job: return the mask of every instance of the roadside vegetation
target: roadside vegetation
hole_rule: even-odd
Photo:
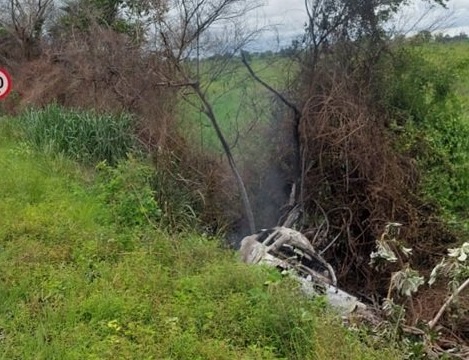
[[[296,284],[273,270],[261,267],[250,267],[241,263],[234,251],[226,249],[219,239],[194,233],[188,227],[185,232],[175,233],[160,225],[161,209],[153,196],[148,175],[150,168],[145,161],[123,156],[115,169],[99,162],[96,169],[74,162],[59,152],[43,152],[32,147],[32,142],[22,140],[23,133],[17,129],[17,118],[1,120],[0,159],[2,174],[0,181],[0,270],[2,279],[0,287],[0,358],[5,359],[212,359],[383,359],[400,359],[399,353],[389,348],[372,349],[381,345],[370,339],[362,341],[359,333],[345,329],[319,298],[314,301],[303,298]],[[70,110],[62,110],[64,119],[70,115]]]
[[[469,202],[469,156],[467,150],[469,146],[469,114],[467,89],[469,85],[468,79],[469,69],[468,42],[444,44],[429,40],[403,49],[400,56],[407,58],[395,73],[394,91],[396,95],[390,102],[399,111],[403,111],[408,120],[403,128],[405,134],[400,137],[402,149],[416,155],[419,166],[423,173],[421,189],[427,199],[441,207],[448,220],[454,225],[468,229],[469,221],[467,209]],[[443,54],[452,53],[451,59]]]

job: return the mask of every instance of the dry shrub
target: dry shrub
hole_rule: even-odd
[[[211,235],[224,233],[234,228],[242,213],[235,182],[228,164],[220,160],[214,155],[197,150],[182,137],[172,137],[166,148],[158,148],[153,153],[154,162],[157,172],[155,188],[159,203],[162,207],[166,223],[172,229],[178,229],[187,230],[190,226],[194,231],[194,225],[198,226],[200,231]]]
[[[0,29],[0,66],[7,67],[11,70],[14,65],[23,58],[22,55],[22,50],[21,46],[15,37],[7,32]]]
[[[369,295],[385,295],[389,282],[390,272],[379,274],[369,264],[369,257],[375,246],[375,241],[389,221],[403,224],[402,238],[408,246],[414,247],[412,266],[418,269],[430,269],[445,251],[449,243],[454,242],[454,237],[431,215],[434,209],[424,205],[417,195],[419,178],[414,161],[402,155],[395,147],[392,134],[386,126],[388,121],[386,113],[379,113],[370,101],[369,88],[345,71],[336,68],[331,71],[317,71],[306,98],[300,127],[302,151],[303,183],[303,203],[307,215],[306,232],[318,248],[327,248],[326,257],[336,269],[340,283],[350,290]]]
[[[168,75],[163,60],[155,54],[147,54],[127,36],[102,27],[96,26],[88,32],[68,36],[63,39],[54,41],[45,48],[42,56],[35,60],[24,63],[15,75],[15,87],[22,95],[22,106],[32,105],[41,106],[54,102],[67,107],[92,108],[99,111],[114,112],[128,112],[137,114],[142,121],[140,125],[145,139],[160,143],[165,141],[173,118],[168,111],[174,104],[172,90],[159,86]]]
[[[407,260],[411,267],[427,278],[433,268],[447,253],[448,248],[455,247],[458,243],[457,235],[443,221],[438,206],[427,201],[421,193],[421,178],[414,153],[405,153],[400,147],[399,134],[389,126],[393,123],[401,123],[407,119],[394,119],[386,96],[389,71],[383,49],[350,41],[344,44],[316,49],[319,55],[310,62],[307,58],[298,82],[297,98],[302,99],[302,116],[299,126],[302,175],[301,181],[303,185],[299,200],[304,209],[303,231],[335,269],[340,286],[351,292],[369,299],[382,300],[387,294],[392,272],[400,270],[398,263],[389,265],[384,269],[378,271],[369,265],[370,255],[375,249],[375,241],[382,233],[387,223],[397,222],[403,225],[398,238],[404,245],[413,249],[412,256]],[[394,300],[405,305],[407,321],[414,326],[419,320],[430,321],[449,295],[447,282],[442,281],[433,285],[431,289],[425,286],[410,300],[402,298]],[[439,323],[452,331],[451,338],[468,340],[467,321],[447,315]],[[468,305],[461,302],[459,306],[459,314],[467,314]],[[279,153],[289,153],[285,149]]]

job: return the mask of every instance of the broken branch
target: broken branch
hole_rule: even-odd
[[[469,277],[447,300],[440,309],[434,318],[429,323],[429,329],[433,329],[443,314],[446,309],[453,301],[469,284]]]

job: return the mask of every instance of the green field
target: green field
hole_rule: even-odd
[[[469,200],[469,41],[444,44],[433,43],[417,46],[414,50],[421,54],[430,66],[416,64],[414,74],[418,80],[431,79],[430,86],[423,85],[423,89],[427,94],[427,99],[424,98],[425,112],[425,118],[419,126],[418,135],[426,143],[430,150],[424,156],[422,163],[424,178],[424,190],[431,199],[442,205],[447,219],[457,227],[469,230],[468,204]],[[444,100],[438,100],[439,92],[445,93]],[[451,85],[449,89],[444,89],[447,84]],[[415,130],[415,125],[410,131]],[[433,97],[434,100],[426,100]]]
[[[434,43],[422,45],[420,49],[427,60],[428,60],[435,66],[435,75],[438,76],[438,69],[447,69],[449,68],[453,70],[457,79],[455,89],[455,94],[464,105],[465,107],[465,113],[469,120],[469,42],[459,42],[444,44]]]
[[[234,145],[234,152],[241,156],[242,149],[251,148],[252,144],[259,142],[259,131],[272,117],[274,108],[272,94],[252,78],[238,57],[225,62],[212,60],[202,60],[200,64],[200,75],[202,86],[213,107],[222,129],[230,145]],[[198,108],[181,99],[180,105],[179,116],[185,134],[194,139],[202,148],[220,151],[221,147],[209,121],[204,114],[200,112]],[[255,56],[249,61],[251,66],[258,76],[279,91],[285,90],[296,75],[294,66],[291,60],[274,56],[266,57]],[[194,104],[198,104],[197,98],[189,97],[189,101]]]

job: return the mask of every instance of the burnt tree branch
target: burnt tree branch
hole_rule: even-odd
[[[258,82],[267,89],[280,99],[283,103],[293,111],[295,117],[296,118],[294,119],[299,121],[301,117],[301,113],[295,105],[284,97],[283,95],[268,84],[257,75],[247,61],[245,56],[242,52],[241,58],[243,63],[246,67],[251,76]]]
[[[246,215],[251,233],[255,233],[256,229],[252,209],[244,182],[240,174],[230,148],[220,128],[211,104],[207,99],[204,92],[202,91],[198,82],[192,82],[190,85],[203,104],[203,111],[210,121],[222,146],[229,163],[231,169],[234,175],[239,188]]]
[[[241,52],[241,56],[242,62],[245,66],[252,77],[259,83],[269,91],[275,95],[282,103],[292,110],[293,114],[293,144],[294,160],[294,168],[293,172],[296,180],[294,181],[300,183],[300,188],[302,188],[303,177],[301,149],[300,134],[300,124],[302,116],[301,112],[295,104],[290,101],[283,95],[258,76],[254,71],[248,62],[243,52]],[[302,199],[300,201],[302,204]]]

